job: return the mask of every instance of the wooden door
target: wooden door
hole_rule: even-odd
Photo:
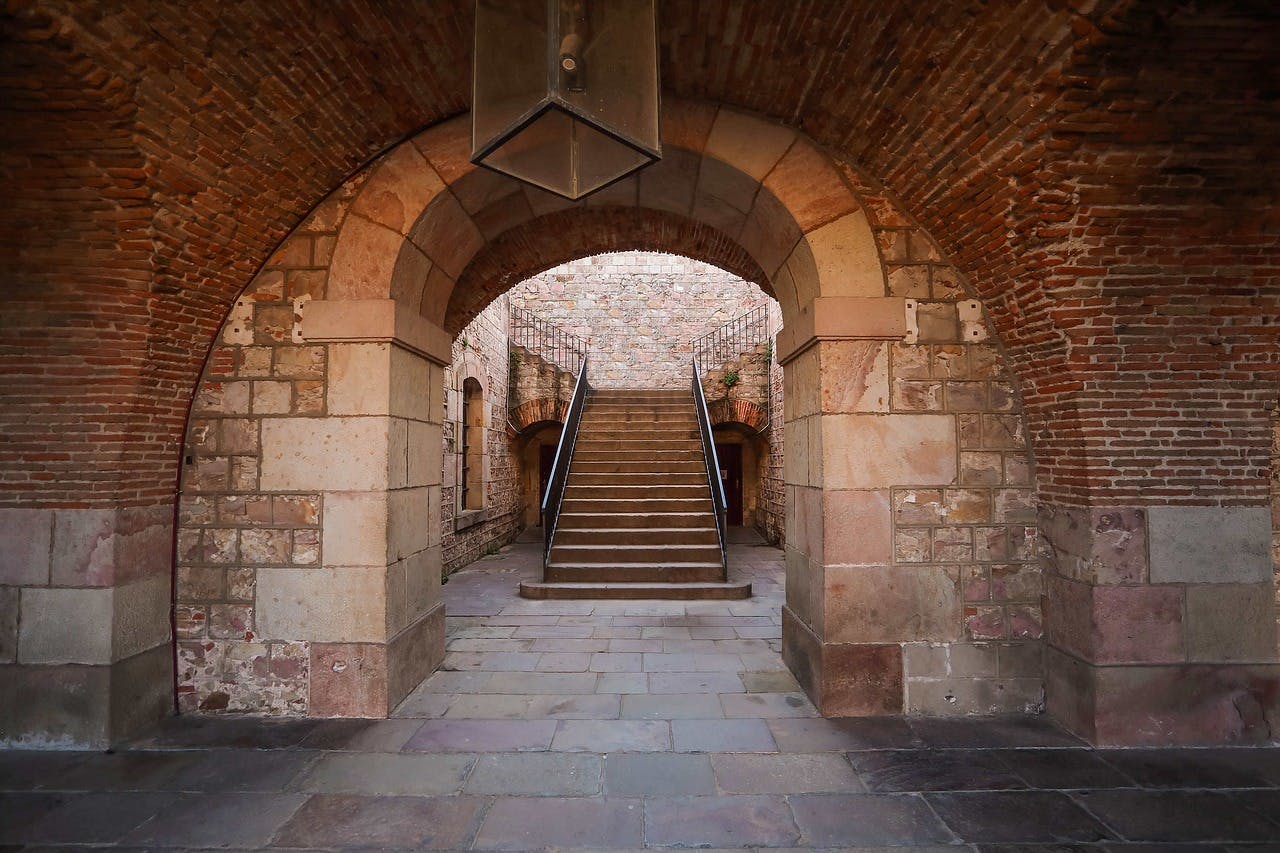
[[[743,525],[743,461],[741,444],[716,444],[716,451],[720,467],[720,473],[726,498],[728,524],[738,526]]]

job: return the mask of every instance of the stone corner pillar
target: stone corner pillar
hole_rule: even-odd
[[[957,454],[955,417],[944,414],[891,413],[889,405],[889,349],[907,334],[905,300],[898,298],[819,299],[778,337],[779,362],[784,366],[786,530],[786,601],[783,612],[783,659],[824,716],[902,714],[905,708],[904,643],[941,638],[960,624],[957,585],[941,568],[894,566],[890,487],[906,484],[949,484],[955,479]]]
[[[1271,521],[1267,507],[1228,506],[1066,507],[1041,507],[1048,712],[1074,732],[1099,746],[1190,745],[1280,741],[1280,665],[1277,661],[1275,593],[1271,555]]]
[[[257,599],[266,626],[292,621],[273,630],[283,636],[301,636],[310,639],[310,716],[386,717],[443,660],[445,625],[441,585],[441,537],[440,522],[444,369],[450,361],[451,338],[447,333],[388,299],[332,302],[314,301],[303,306],[302,333],[308,342],[328,343],[330,366],[325,417],[302,422],[316,443],[314,454],[290,452],[289,441],[277,442],[284,465],[305,468],[306,486],[322,493],[322,567],[317,570],[278,570],[294,574]],[[273,448],[264,434],[264,485],[268,484]]]
[[[0,509],[0,746],[102,749],[144,730],[173,710],[173,663],[170,639],[172,504],[136,507]]]

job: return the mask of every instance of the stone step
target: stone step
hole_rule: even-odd
[[[571,482],[565,487],[564,499],[638,499],[651,498],[662,499],[685,498],[693,499],[709,497],[709,484],[704,481],[700,483],[688,484],[621,485],[578,485]]]
[[[599,413],[585,413],[581,419],[580,430],[595,429],[635,430],[645,428],[686,429],[698,429],[697,420],[692,417],[638,414],[624,416]]]
[[[650,458],[632,460],[579,458],[575,456],[572,467],[573,472],[583,474],[654,474],[658,475],[677,474],[697,474],[706,479],[705,463],[699,458],[682,459]]]
[[[642,430],[624,429],[610,428],[579,428],[578,442],[586,440],[599,441],[622,441],[633,440],[656,441],[700,441],[700,433],[695,429],[655,427]]]
[[[620,472],[580,470],[574,465],[569,472],[567,486],[584,486],[595,485],[624,487],[643,486],[681,485],[682,486],[704,484],[708,483],[705,471],[679,472],[666,471],[650,472]]]
[[[544,580],[554,582],[609,582],[632,583],[657,582],[669,583],[722,582],[727,579],[725,569],[721,563],[704,561],[653,563],[573,563],[551,560],[544,571]]]
[[[610,599],[633,600],[655,599],[674,600],[732,600],[745,599],[751,597],[751,584],[747,582],[691,583],[627,583],[605,582],[598,583],[570,582],[561,583],[524,581],[520,586],[520,593],[523,597],[533,599]]]
[[[613,515],[634,516],[657,513],[698,513],[710,518],[712,511],[712,504],[708,488],[708,494],[698,498],[641,498],[637,497],[619,498],[576,498],[566,495],[562,503],[561,514],[572,514]]]
[[[673,440],[639,438],[635,433],[628,439],[602,439],[579,435],[575,445],[575,455],[578,448],[588,452],[597,451],[629,451],[640,450],[652,453],[658,452],[665,453],[675,451],[692,451],[701,452],[701,444],[698,438],[689,438]]]
[[[695,527],[567,527],[558,522],[556,534],[556,545],[570,547],[581,545],[604,546],[617,546],[686,545],[719,547],[719,537],[716,528],[703,526]]]
[[[655,458],[653,451],[632,449],[606,450],[583,449],[580,442],[575,449],[573,461],[576,465],[580,461],[618,463],[629,463],[637,461],[649,461]],[[700,446],[683,450],[668,450],[663,452],[661,458],[673,462],[693,461],[705,470],[702,452]]]
[[[557,531],[578,530],[595,530],[607,528],[622,529],[673,529],[704,528],[715,521],[709,512],[594,513],[571,513],[562,511],[557,522]]]
[[[641,565],[720,564],[721,555],[718,543],[712,544],[657,544],[635,545],[603,544],[588,545],[576,544],[562,544],[558,537],[549,554],[549,561],[557,565],[569,564],[602,566]]]

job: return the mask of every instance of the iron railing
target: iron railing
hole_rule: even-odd
[[[543,564],[545,568],[550,555],[551,546],[559,516],[569,469],[581,418],[590,389],[586,376],[588,359],[585,353],[581,357],[575,388],[560,436],[551,472],[541,506],[541,514],[544,532]]]
[[[727,568],[726,546],[727,504],[709,414],[701,381],[701,372],[698,358],[695,354],[692,359],[692,388],[696,413],[716,520],[722,564]]]
[[[768,340],[768,310],[766,305],[761,305],[729,321],[720,327],[694,340],[691,345],[693,355],[703,364],[713,368],[735,359]]]
[[[587,344],[582,339],[543,319],[527,309],[512,307],[510,344],[523,348],[571,373],[578,373],[587,351]]]

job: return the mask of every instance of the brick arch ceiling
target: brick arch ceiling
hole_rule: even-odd
[[[1265,403],[1280,372],[1274,321],[1280,312],[1277,148],[1280,132],[1275,56],[1280,26],[1266,2],[1175,4],[1136,0],[1009,0],[997,3],[709,0],[663,4],[660,28],[664,86],[679,96],[735,105],[791,124],[882,181],[932,233],[985,297],[1023,385],[1047,494],[1068,502],[1184,494],[1220,482],[1249,501],[1265,493]],[[0,501],[28,504],[146,502],[171,493],[160,471],[170,469],[200,360],[230,301],[306,210],[369,158],[423,127],[467,109],[469,3],[459,0],[402,7],[371,2],[158,4],[142,1],[20,0],[0,12],[0,162],[9,199],[0,209],[5,282],[0,395]],[[1206,425],[1199,435],[1166,437],[1187,422]],[[1134,469],[1125,484],[1114,484],[1116,459]],[[1063,411],[1075,412],[1070,430],[1054,427]]]
[[[468,265],[459,278],[445,316],[445,329],[455,334],[463,328],[493,300],[527,278],[561,264],[602,253],[629,250],[655,251],[681,255],[715,265],[756,285],[772,297],[772,288],[758,264],[739,244],[712,226],[659,210],[627,207],[590,207],[558,211],[514,227],[486,244]]]

